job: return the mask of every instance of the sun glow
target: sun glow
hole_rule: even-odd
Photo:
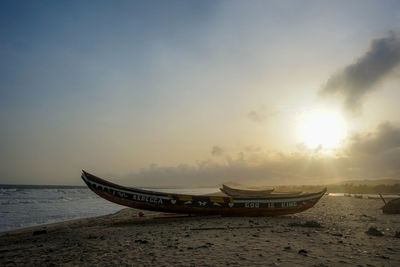
[[[346,134],[346,129],[344,120],[342,116],[339,112],[329,111],[325,111],[317,110],[304,115],[301,121],[300,133],[301,137],[301,141],[311,148],[316,148],[321,146],[323,148],[336,148],[344,138]]]

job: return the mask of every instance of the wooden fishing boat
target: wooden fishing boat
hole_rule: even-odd
[[[299,191],[291,192],[282,192],[274,191],[274,189],[263,190],[243,189],[233,188],[223,184],[221,189],[220,187],[220,191],[227,195],[232,197],[236,197],[259,198],[267,197],[276,198],[289,197],[299,195],[303,192]]]
[[[227,195],[233,197],[263,197],[270,194],[274,191],[274,189],[262,190],[243,189],[233,188],[223,184],[221,189],[219,190],[221,191]]]
[[[325,189],[316,193],[306,193],[294,196],[278,198],[274,197],[252,198],[244,198],[246,197],[235,198],[227,196],[215,196],[195,195],[173,194],[122,186],[107,181],[83,171],[81,176],[84,181],[91,190],[101,197],[112,202],[129,207],[146,210],[175,213],[196,214],[233,216],[268,216],[292,214],[304,211],[314,206],[327,190]]]

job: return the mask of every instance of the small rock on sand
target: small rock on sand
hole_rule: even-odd
[[[302,249],[301,248],[298,252],[298,254],[305,256],[307,256],[308,252],[306,250]]]
[[[376,236],[383,236],[384,234],[375,227],[370,227],[365,233],[369,235]]]
[[[47,234],[47,231],[45,230],[38,230],[33,232],[33,236],[45,234]]]
[[[138,239],[133,242],[137,243],[142,244],[147,244],[148,242],[149,241],[145,240]]]

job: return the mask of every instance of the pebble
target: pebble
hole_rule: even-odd
[[[342,237],[343,235],[344,234],[338,233],[331,233],[332,236]]]
[[[47,231],[45,230],[38,230],[33,232],[33,236],[45,234],[47,234]]]
[[[146,240],[138,239],[133,242],[137,243],[142,244],[146,244],[149,242]]]
[[[383,236],[384,234],[375,227],[370,227],[365,233],[372,236]]]
[[[306,250],[302,249],[301,248],[298,252],[298,254],[300,254],[304,256],[307,256],[308,252]]]

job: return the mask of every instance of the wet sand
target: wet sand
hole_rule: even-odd
[[[0,266],[60,266],[91,266],[95,265],[106,266],[147,266],[151,265],[164,266],[172,265],[187,266],[335,266],[400,266],[400,238],[395,236],[400,230],[400,215],[386,215],[380,210],[384,203],[380,200],[324,196],[315,207],[305,212],[289,216],[273,217],[222,217],[216,216],[204,217],[164,214],[144,211],[144,217],[138,217],[138,210],[126,209],[114,214],[35,227],[10,232],[0,233]],[[370,227],[376,227],[384,236],[376,236],[365,233]]]

